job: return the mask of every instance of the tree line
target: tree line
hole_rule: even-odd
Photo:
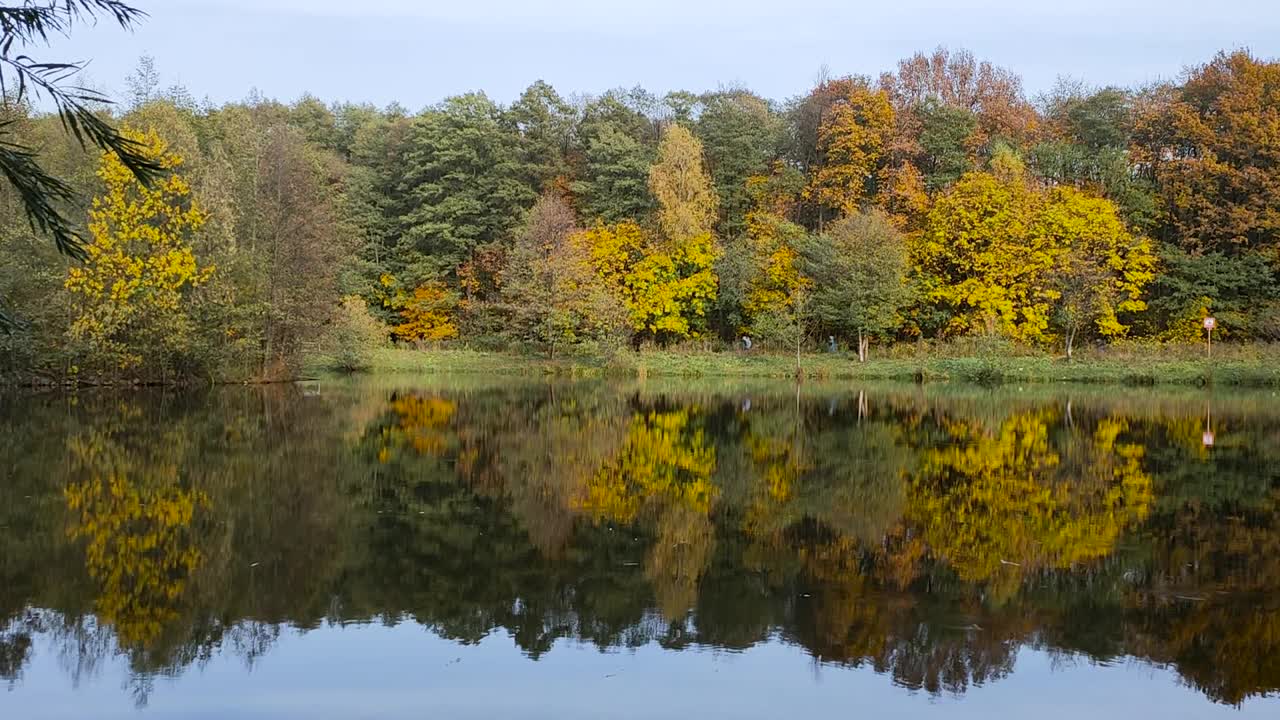
[[[478,92],[452,97],[419,112],[303,98],[289,105],[256,96],[219,106],[197,101],[183,87],[162,88],[154,64],[143,58],[117,118],[134,156],[163,170],[146,185],[111,150],[95,158],[64,138],[56,117],[11,100],[2,107],[5,130],[35,148],[70,188],[65,215],[83,222],[86,260],[61,258],[26,222],[21,197],[0,188],[0,297],[18,325],[0,340],[8,371],[47,376],[240,379],[289,376],[307,350],[327,346],[344,365],[361,365],[363,349],[391,339],[412,345],[445,342],[546,353],[609,353],[628,345],[737,342],[744,334],[766,345],[799,349],[830,337],[865,358],[871,343],[992,335],[1070,353],[1078,344],[1132,337],[1181,342],[1199,337],[1204,316],[1215,315],[1225,339],[1280,339],[1280,65],[1242,50],[1220,54],[1174,81],[1137,88],[1093,88],[1068,80],[1029,100],[1017,75],[959,49],[916,54],[880,76],[821,77],[807,93],[778,103],[741,88],[656,95],[637,87],[568,99],[540,80],[507,105]]]

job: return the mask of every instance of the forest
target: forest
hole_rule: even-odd
[[[1064,78],[1049,92],[1028,98],[1018,75],[959,49],[912,55],[878,77],[821,75],[808,91],[779,102],[738,87],[657,95],[638,87],[568,97],[540,80],[507,105],[478,92],[448,98],[421,111],[301,98],[287,104],[251,93],[243,102],[214,105],[180,86],[166,87],[152,59],[142,57],[119,103],[99,109],[161,171],[144,184],[114,152],[87,152],[66,133],[58,115],[6,96],[0,114],[5,141],[39,149],[41,162],[74,191],[61,201],[85,241],[83,259],[67,256],[29,221],[16,191],[0,183],[0,305],[7,320],[0,336],[0,376],[11,380],[156,382],[270,380],[296,377],[309,353],[328,352],[338,368],[360,369],[378,346],[457,347],[547,355],[608,356],[642,346],[730,349],[749,336],[757,350],[815,350],[835,343],[864,360],[873,345],[995,338],[1067,357],[1084,345],[1199,342],[1205,316],[1217,318],[1216,341],[1280,341],[1280,63],[1240,50],[1221,53],[1173,80],[1136,88],[1094,87]]]

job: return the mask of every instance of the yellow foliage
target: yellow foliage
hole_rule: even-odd
[[[415,288],[411,296],[397,288],[395,295],[383,302],[388,306],[397,309],[402,319],[401,323],[392,328],[393,335],[403,340],[433,342],[457,337],[458,331],[451,315],[454,299],[442,282],[432,281]],[[393,278],[384,274],[382,281],[384,285],[395,282]]]
[[[390,409],[394,416],[394,422],[382,428],[379,440],[380,446],[378,460],[380,464],[387,464],[393,457],[392,448],[408,446],[415,453],[439,458],[445,456],[452,446],[456,435],[451,429],[450,425],[456,410],[456,405],[450,400],[434,396],[426,396],[415,394],[399,394],[391,400]]]
[[[1115,313],[1145,309],[1140,292],[1154,276],[1155,259],[1148,241],[1131,235],[1120,220],[1114,204],[1067,187],[1037,192],[1028,183],[1016,158],[1001,156],[993,173],[975,172],[966,175],[934,205],[924,233],[913,249],[913,261],[920,273],[927,297],[954,311],[947,332],[958,334],[969,332],[1002,333],[1023,341],[1044,341],[1051,337],[1050,325],[1056,310],[1077,315],[1087,313],[1101,335],[1116,336],[1127,330]]]
[[[649,187],[658,203],[658,223],[668,242],[679,244],[691,238],[711,233],[716,218],[718,199],[710,179],[703,166],[702,145],[689,130],[679,125],[672,125],[665,132],[658,150],[658,158],[650,170]]]
[[[146,647],[160,636],[166,624],[178,617],[177,607],[190,577],[201,564],[204,555],[193,543],[190,528],[197,510],[209,506],[205,494],[181,486],[178,463],[166,461],[142,464],[103,434],[96,431],[70,440],[71,457],[85,478],[64,488],[64,499],[74,518],[68,532],[72,539],[86,539],[85,560],[88,574],[100,587],[95,607],[99,620],[115,627],[118,641],[124,647]]]
[[[747,297],[744,306],[748,316],[754,318],[791,308],[796,292],[804,283],[797,263],[799,256],[796,241],[803,236],[803,229],[762,210],[753,210],[746,215],[748,241],[752,259],[752,275],[748,284]]]
[[[1141,290],[1155,278],[1156,259],[1148,239],[1131,235],[1120,219],[1113,204],[1106,199],[1088,196],[1072,187],[1057,187],[1049,191],[1036,222],[1035,233],[1044,236],[1058,253],[1053,273],[1060,278],[1067,311],[1089,315],[1099,334],[1105,337],[1121,336],[1129,330],[1117,317],[1117,312],[1138,312],[1146,309]]]
[[[72,293],[74,318],[68,331],[72,339],[85,342],[94,355],[106,358],[121,371],[139,366],[148,359],[145,354],[170,352],[184,347],[192,327],[182,308],[185,291],[208,280],[214,267],[200,267],[186,240],[206,222],[206,215],[190,196],[191,188],[177,171],[183,162],[154,131],[143,134],[125,130],[125,135],[139,144],[143,153],[170,173],[147,187],[140,184],[114,153],[104,153],[97,173],[105,192],[93,199],[88,228],[93,240],[86,248],[88,257],[83,265],[69,268],[64,287]]]
[[[1029,232],[1035,211],[1036,196],[1021,178],[1003,182],[991,173],[970,173],[959,180],[952,190],[936,202],[923,238],[916,246],[913,260],[924,276],[927,296],[956,310],[948,330],[954,334],[978,330],[992,335],[1001,330],[1018,339],[1040,338],[1048,328],[1052,303],[1058,295],[1043,282],[1056,259],[1054,250],[1046,246],[1046,237]]]
[[[1146,519],[1152,500],[1152,478],[1143,468],[1143,446],[1117,441],[1126,426],[1122,420],[1102,420],[1089,437],[1078,439],[1078,458],[1064,457],[1049,441],[1050,411],[1020,413],[1008,419],[992,434],[976,424],[952,423],[949,429],[957,441],[925,452],[919,472],[909,485],[909,515],[924,528],[924,536],[933,553],[950,564],[964,581],[995,583],[1002,592],[1012,591],[1024,575],[1040,568],[1065,568],[1109,555],[1123,531]]]
[[[881,158],[894,130],[894,112],[886,91],[872,89],[866,82],[850,82],[848,94],[833,105],[819,127],[818,140],[821,160],[806,191],[806,196],[822,205],[836,209],[844,216],[858,211],[865,197],[868,185],[875,175]]]
[[[610,226],[600,225],[576,235],[570,240],[586,247],[596,274],[627,307],[631,327],[636,332],[664,333],[678,337],[696,337],[701,331],[702,321],[716,296],[719,285],[712,266],[720,250],[709,232],[689,238],[665,248],[656,246],[635,223],[628,221]]]
[[[624,446],[615,457],[603,464],[588,483],[584,492],[571,504],[575,509],[585,511],[597,518],[623,523],[633,522],[645,505],[681,506],[700,514],[707,514],[716,492],[711,477],[716,465],[715,448],[703,430],[693,425],[690,410],[683,409],[678,411],[637,413],[631,417]]]

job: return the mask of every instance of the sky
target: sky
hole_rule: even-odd
[[[286,102],[308,92],[328,101],[398,102],[413,111],[464,91],[482,90],[498,101],[509,102],[534,80],[545,79],[566,96],[641,85],[656,93],[744,86],[779,101],[806,91],[824,66],[833,75],[878,74],[917,51],[940,46],[965,49],[1021,75],[1029,97],[1047,90],[1064,74],[1093,85],[1133,85],[1177,77],[1186,66],[1207,62],[1217,50],[1246,47],[1266,59],[1280,54],[1280,0],[881,0],[871,3],[833,0],[645,0],[641,3],[594,0],[130,0],[151,16],[132,34],[107,23],[84,27],[40,53],[56,59],[91,59],[86,83],[114,94],[123,94],[124,80],[143,54],[153,56],[164,85],[183,84],[194,97],[219,103],[243,99],[251,89]]]

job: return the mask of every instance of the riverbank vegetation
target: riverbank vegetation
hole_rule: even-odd
[[[63,134],[57,118],[10,99],[0,109],[5,134],[41,151],[41,161],[73,190],[63,214],[83,224],[86,260],[67,258],[27,223],[23,203],[7,185],[0,189],[0,297],[13,324],[0,338],[0,373],[9,380],[88,383],[275,380],[299,376],[311,357],[332,358],[332,367],[434,366],[463,356],[437,353],[415,358],[386,347],[494,350],[481,365],[620,367],[651,373],[683,363],[691,374],[773,368],[839,375],[1123,379],[1145,382],[1274,381],[1269,343],[1280,340],[1280,64],[1239,51],[1219,55],[1170,82],[1139,88],[1091,88],[1069,81],[1029,100],[1017,75],[957,50],[915,54],[879,77],[824,77],[806,93],[778,103],[741,88],[655,95],[636,87],[569,99],[541,81],[507,105],[478,92],[449,98],[418,112],[304,98],[285,104],[258,96],[216,107],[162,81],[151,61],[142,60],[112,121],[161,173],[145,186],[112,153],[89,155]],[[972,342],[1033,348],[1036,357],[918,358],[920,346]],[[1207,315],[1217,317],[1216,340],[1241,347],[1212,367],[1189,357]],[[718,353],[658,355],[630,350],[693,346]],[[749,337],[756,355],[733,353]]]
[[[935,346],[897,345],[886,351],[886,356],[858,363],[856,352],[804,353],[799,362],[789,354],[693,349],[649,349],[606,357],[565,356],[554,358],[536,358],[504,352],[446,349],[423,351],[410,348],[384,348],[362,353],[356,366],[344,357],[322,354],[308,357],[302,368],[308,377],[322,377],[329,371],[355,368],[376,373],[641,378],[797,378],[805,380],[939,382],[958,381],[990,385],[1032,383],[1270,387],[1280,387],[1280,346],[1263,344],[1230,346],[1212,361],[1203,357],[1203,348],[1176,346],[1111,346],[1088,351],[1071,360],[1001,343],[986,347],[969,344]]]

